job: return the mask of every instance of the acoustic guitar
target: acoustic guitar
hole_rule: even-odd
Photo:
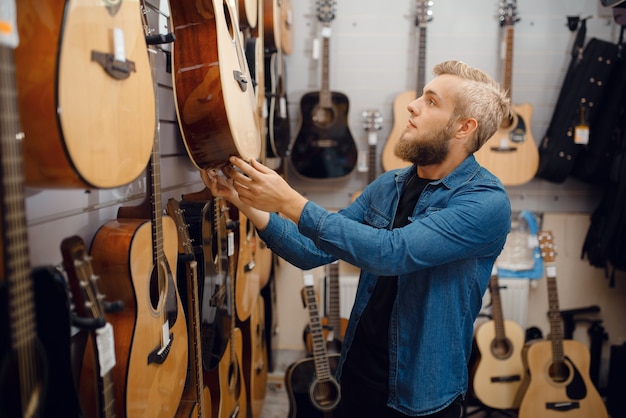
[[[305,179],[328,180],[336,180],[345,178],[354,171],[357,161],[357,149],[348,125],[349,100],[345,94],[330,90],[329,79],[329,47],[331,31],[331,23],[334,18],[334,2],[330,0],[318,0],[318,18],[322,26],[321,33],[323,45],[322,56],[322,75],[321,90],[317,92],[310,92],[303,95],[300,102],[300,127],[294,142],[290,157],[291,164],[297,174]]]
[[[20,44],[15,53],[20,112],[25,136],[23,142],[26,184],[35,187],[74,188],[112,188],[124,185],[138,178],[143,172],[150,157],[155,126],[155,106],[151,75],[138,0],[107,2],[95,0],[49,1],[26,0],[17,2],[17,10]]]
[[[340,416],[339,405],[341,398],[341,391],[340,386],[334,376],[339,360],[340,354],[336,353],[328,354],[320,321],[320,317],[314,285],[314,280],[312,274],[305,274],[302,292],[303,301],[309,313],[309,322],[311,333],[313,356],[295,362],[288,366],[285,372],[285,381],[289,402],[289,418],[318,417],[328,418]]]
[[[201,333],[200,328],[199,285],[196,260],[191,239],[189,235],[184,213],[176,199],[170,198],[167,204],[167,212],[175,221],[179,235],[179,264],[184,264],[185,271],[186,304],[188,335],[190,336],[189,351],[188,383],[183,393],[182,398],[175,416],[182,418],[203,418],[211,416],[211,396],[208,386],[204,385],[202,366]]]
[[[472,377],[473,393],[484,405],[496,409],[518,409],[517,397],[524,373],[524,367],[522,357],[522,352],[525,337],[524,332],[516,322],[511,320],[505,320],[503,316],[497,269],[494,265],[489,284],[491,299],[491,309],[492,319],[481,324],[477,329],[474,337],[478,352],[479,358]]]
[[[94,270],[99,271],[101,276],[100,289],[109,297],[124,302],[124,309],[108,315],[107,319],[115,330],[115,350],[117,365],[113,370],[117,416],[134,417],[142,416],[173,417],[178,407],[185,384],[188,361],[188,337],[186,320],[176,284],[178,247],[178,235],[176,225],[172,218],[164,214],[161,200],[159,130],[155,129],[152,153],[146,172],[146,184],[149,192],[143,202],[136,206],[119,207],[116,219],[106,223],[97,230],[91,244]],[[155,56],[161,50],[152,43],[148,49],[154,80],[156,80]],[[153,42],[167,41],[159,36]],[[155,83],[155,98],[158,98]],[[159,107],[157,99],[157,120]]]
[[[425,70],[427,35],[427,25],[433,18],[431,8],[433,0],[417,0],[416,4],[415,19],[415,25],[419,30],[417,32],[418,45],[417,78],[416,90],[403,92],[397,95],[393,103],[393,112],[394,120],[392,128],[383,148],[382,155],[382,165],[385,171],[409,166],[410,163],[397,157],[394,152],[395,147],[406,127],[409,116],[407,106],[422,94],[425,84]]]
[[[63,239],[60,250],[63,258],[63,265],[67,275],[76,312],[80,318],[90,320],[94,326],[90,333],[91,349],[83,361],[82,368],[87,370],[93,379],[93,385],[81,384],[80,389],[81,403],[88,416],[103,418],[115,418],[115,400],[113,374],[112,370],[115,365],[114,336],[113,326],[106,321],[105,296],[100,291],[98,285],[99,277],[93,269],[91,258],[82,238],[76,235]]]
[[[608,418],[607,410],[589,375],[590,361],[590,350],[583,344],[574,340],[564,340],[562,319],[559,309],[556,268],[556,252],[551,231],[541,231],[538,235],[539,243],[544,263],[548,292],[550,331],[548,340],[535,342],[526,347],[524,360],[528,373],[528,378],[525,382],[518,418],[551,418],[555,417],[568,418],[572,417],[581,418]]]
[[[235,313],[232,313],[233,318],[230,322],[229,338],[227,342],[225,352],[217,366],[207,375],[212,395],[213,418],[220,418],[243,417],[247,416],[247,395],[242,366],[243,342],[241,330],[235,326]],[[233,230],[237,228],[230,217],[230,207],[223,198],[214,197],[212,202],[217,239],[214,260],[217,276],[224,278],[225,284],[228,289],[231,309],[235,309],[232,300],[235,290],[234,276],[237,256],[235,247],[236,243]]]
[[[499,178],[505,186],[519,185],[530,181],[535,175],[538,169],[539,159],[539,152],[531,131],[532,104],[525,103],[512,106],[513,114],[510,119],[506,119],[496,133],[474,154],[478,162]],[[512,96],[512,82],[514,26],[518,19],[516,0],[505,0],[499,8],[501,26],[504,26],[505,48],[504,71],[502,85],[510,99]]]
[[[248,320],[239,324],[242,333],[243,341],[242,365],[246,387],[248,409],[250,417],[258,418],[262,411],[265,399],[267,388],[268,362],[267,345],[265,335],[266,330],[265,323],[265,300],[259,293]]]
[[[327,351],[330,353],[340,353],[344,337],[348,322],[348,318],[342,318],[340,314],[340,297],[339,274],[339,261],[334,262],[326,265],[328,292],[327,316],[323,317],[321,321],[324,339],[327,344]],[[313,354],[313,343],[311,333],[310,325],[306,325],[303,335],[307,354]]]
[[[238,15],[234,2],[227,0],[213,0],[205,2],[194,2],[174,1],[170,2],[171,21],[176,42],[172,45],[173,79],[175,105],[180,129],[187,152],[193,164],[200,169],[219,167],[226,165],[231,155],[237,155],[246,160],[259,158],[260,143],[256,117],[254,88],[245,55],[243,37],[238,24]]]

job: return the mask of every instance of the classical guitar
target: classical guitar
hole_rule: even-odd
[[[191,239],[189,235],[184,213],[176,199],[170,198],[167,204],[167,212],[176,221],[179,237],[179,264],[184,264],[185,270],[186,304],[188,336],[190,336],[189,351],[188,383],[183,393],[182,398],[175,416],[182,418],[203,418],[211,416],[211,395],[208,387],[204,383],[202,367],[201,335],[200,326],[199,287],[197,264]]]
[[[67,275],[76,312],[81,318],[90,320],[94,326],[91,330],[91,354],[83,360],[82,369],[89,369],[94,385],[84,384],[80,385],[81,403],[87,414],[102,418],[115,418],[115,402],[113,376],[112,370],[115,365],[114,336],[113,326],[106,321],[105,296],[100,291],[98,285],[99,277],[94,271],[89,253],[81,237],[74,235],[63,240],[61,244],[61,251],[63,259],[63,265]]]
[[[403,92],[397,95],[393,103],[393,110],[394,122],[389,136],[383,148],[382,155],[382,165],[385,171],[408,166],[410,163],[397,157],[394,152],[394,148],[404,131],[406,127],[409,116],[407,106],[418,97],[422,94],[425,83],[425,70],[427,35],[427,25],[432,19],[432,12],[430,9],[432,5],[432,0],[417,0],[416,5],[415,20],[415,24],[418,29],[417,34],[418,46],[417,79],[416,90],[411,90]]]
[[[212,396],[212,406],[214,418],[220,418],[243,417],[247,416],[247,398],[246,387],[243,376],[242,360],[243,342],[241,330],[235,326],[235,318],[230,321],[229,339],[227,343],[225,352],[215,369],[208,374],[208,378]],[[215,252],[215,266],[218,277],[224,277],[231,301],[235,291],[234,274],[236,266],[236,254],[234,232],[235,227],[232,223],[229,205],[221,198],[214,197],[213,200],[216,232],[217,236]],[[235,305],[231,303],[231,308]]]
[[[532,104],[525,103],[512,106],[513,114],[510,119],[506,119],[496,133],[474,154],[478,162],[499,178],[504,185],[519,185],[530,181],[536,174],[539,162],[538,148],[532,135],[531,128]],[[501,25],[504,27],[505,47],[504,69],[502,86],[507,92],[510,99],[512,96],[513,43],[514,37],[514,26],[518,19],[516,0],[503,0],[499,8]]]
[[[322,75],[321,90],[317,92],[310,92],[303,95],[300,102],[300,128],[294,142],[290,156],[292,165],[297,175],[309,179],[342,179],[352,173],[356,166],[357,160],[357,150],[354,140],[347,123],[348,117],[349,101],[345,94],[330,90],[329,79],[329,48],[331,29],[330,23],[334,18],[334,2],[330,0],[318,0],[318,19],[322,25],[321,33],[323,45],[322,56]]]
[[[134,180],[142,174],[150,157],[155,125],[154,96],[148,56],[137,0],[106,2],[95,0],[62,2],[26,0],[17,2],[17,10],[20,44],[15,53],[20,112],[25,136],[23,143],[25,162],[25,181],[28,186],[63,188],[110,188],[122,186]]]
[[[516,322],[511,320],[505,320],[503,316],[497,269],[494,265],[489,285],[491,300],[491,309],[492,319],[481,324],[477,329],[474,336],[479,358],[472,377],[473,393],[484,405],[496,409],[517,409],[516,399],[522,380],[524,369],[522,358],[522,351],[525,337],[524,332]]]
[[[108,315],[107,319],[116,331],[115,340],[115,350],[117,365],[113,370],[117,416],[133,417],[146,416],[173,417],[178,407],[185,384],[188,361],[188,335],[185,317],[175,280],[177,272],[178,238],[176,224],[172,218],[164,214],[161,200],[159,132],[156,128],[152,153],[146,172],[146,183],[148,191],[143,202],[136,206],[119,207],[116,219],[106,223],[97,230],[91,244],[94,270],[99,271],[101,277],[100,288],[107,296],[124,302],[124,309]],[[154,81],[156,76],[155,58],[160,49],[155,45],[151,44],[148,50],[150,57]],[[150,39],[159,42],[170,38],[158,36]],[[157,99],[157,120],[159,107]],[[155,98],[157,86],[155,82]]]
[[[285,381],[289,402],[289,418],[318,417],[340,417],[338,406],[341,398],[340,385],[334,377],[340,355],[336,353],[328,354],[326,348],[326,342],[323,335],[317,302],[313,276],[305,273],[302,292],[303,302],[308,310],[313,352],[313,357],[299,360],[287,367],[285,374]]]
[[[602,399],[589,376],[590,360],[590,350],[583,344],[574,340],[564,340],[561,314],[559,308],[556,268],[556,252],[551,231],[540,231],[538,237],[544,263],[548,292],[550,331],[548,340],[535,342],[527,347],[524,361],[528,370],[528,382],[522,397],[518,416],[522,418],[551,417],[606,418],[608,414]]]
[[[321,319],[324,338],[327,344],[327,351],[330,353],[340,353],[344,335],[348,322],[347,318],[342,318],[340,314],[340,297],[339,274],[339,261],[334,262],[326,265],[326,275],[328,286],[328,294],[327,315]],[[311,333],[310,325],[306,325],[304,332],[304,338],[307,354],[313,354],[313,343]]]
[[[0,23],[5,30],[0,36],[0,130],[0,179],[1,215],[0,232],[2,236],[0,268],[0,412],[6,418],[29,417],[82,417],[71,372],[70,349],[70,313],[65,280],[55,268],[38,267],[31,272],[28,245],[28,239],[23,189],[24,183],[22,160],[20,122],[15,81],[14,52],[18,39],[15,22],[1,15]],[[15,6],[6,2],[4,12]]]
[[[231,155],[238,155],[247,160],[259,158],[260,142],[256,118],[254,89],[244,51],[243,38],[239,28],[237,11],[233,1],[214,0],[206,2],[170,1],[170,11],[173,30],[176,40],[172,47],[173,79],[175,104],[179,125],[187,152],[193,164],[200,169],[224,166]]]
[[[383,117],[377,109],[369,109],[367,110],[363,111],[363,128],[368,135],[367,170],[367,184],[369,184],[375,180],[377,176],[377,156],[378,136],[377,132],[382,128]],[[352,196],[352,202],[362,193],[359,191]]]

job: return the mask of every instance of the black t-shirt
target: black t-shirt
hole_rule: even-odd
[[[380,276],[369,302],[361,316],[353,341],[344,366],[345,373],[349,373],[367,385],[387,393],[388,389],[389,357],[389,321],[397,291],[397,276]],[[408,218],[412,215],[416,204],[424,188],[431,180],[423,179],[415,175],[408,180],[402,194],[394,221],[393,228],[400,228],[409,224]]]

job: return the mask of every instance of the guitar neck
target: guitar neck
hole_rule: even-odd
[[[328,271],[329,299],[328,312],[329,324],[334,334],[334,338],[341,341],[341,329],[340,306],[339,274],[339,263],[337,262],[330,263],[327,267]]]
[[[313,284],[313,277],[308,274],[305,278],[305,285],[303,289],[303,297],[309,313],[311,338],[312,344],[312,351],[315,367],[317,379],[322,382],[332,380],[332,376],[326,350],[326,343],[323,334],[320,319],[320,315],[316,298],[316,293]]]
[[[553,361],[557,364],[563,363],[564,357],[563,340],[564,336],[562,323],[562,319],[560,313],[556,275],[556,268],[554,263],[547,263],[546,266],[548,294],[549,310],[550,334],[549,338],[551,342],[553,358]]]
[[[514,27],[512,24],[505,26],[505,55],[503,67],[503,76],[502,85],[508,97],[511,98],[512,96],[512,79],[513,67]]]
[[[321,89],[319,95],[319,103],[322,108],[330,108],[332,105],[332,94],[330,90],[329,71],[329,59],[330,29],[330,25],[324,25],[322,40],[323,45],[322,50],[322,70]]]
[[[419,38],[417,74],[416,93],[416,97],[418,97],[422,94],[425,84],[425,75],[426,71],[425,69],[426,53],[427,31],[426,25],[420,25],[418,30]]]
[[[491,311],[495,326],[495,337],[496,341],[502,342],[506,340],[505,328],[504,323],[502,304],[501,305],[500,289],[497,274],[492,274],[490,281],[491,306]]]

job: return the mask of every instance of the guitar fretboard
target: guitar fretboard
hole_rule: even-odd
[[[332,376],[326,350],[326,345],[322,330],[315,290],[313,285],[305,285],[303,290],[305,301],[309,314],[313,357],[314,361],[317,379],[321,382],[332,380]]]

